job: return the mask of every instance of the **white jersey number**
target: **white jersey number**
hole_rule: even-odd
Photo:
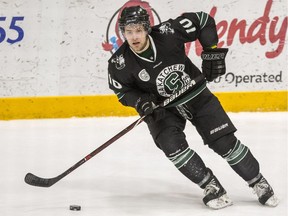
[[[192,21],[186,18],[185,18],[181,20],[180,23],[184,28],[187,33],[190,33],[195,31],[196,29],[197,28],[193,27],[193,25]]]

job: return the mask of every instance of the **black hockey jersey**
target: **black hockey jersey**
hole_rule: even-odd
[[[154,60],[150,60],[142,57],[132,51],[126,41],[123,44],[112,56],[109,60],[108,71],[109,88],[113,90],[122,104],[126,106],[130,106],[134,107],[137,100],[142,94],[149,93],[154,94],[160,101],[169,96],[174,92],[180,89],[201,73],[185,54],[185,43],[194,41],[198,39],[203,47],[209,47],[216,46],[218,42],[218,38],[214,18],[203,12],[198,12],[194,13],[185,13],[175,19],[170,19],[153,27],[149,37],[154,53]]]

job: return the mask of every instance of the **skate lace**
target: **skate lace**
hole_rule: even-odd
[[[266,193],[269,189],[270,186],[269,185],[265,179],[263,177],[254,187],[254,193],[256,193],[258,197],[260,197]]]
[[[206,195],[212,193],[210,194],[217,193],[220,189],[217,185],[215,180],[213,178],[205,188],[204,190],[204,194]]]

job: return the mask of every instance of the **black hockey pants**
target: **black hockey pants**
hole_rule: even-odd
[[[236,129],[216,97],[207,89],[206,89],[195,98],[184,105],[174,108],[167,108],[165,118],[153,123],[148,124],[149,129],[155,143],[184,175],[195,183],[200,184],[206,174],[207,169],[204,163],[198,154],[189,147],[184,132],[186,121],[185,116],[195,127],[197,131],[202,138],[203,142],[207,145],[222,157],[225,158],[234,171],[240,175],[246,182],[256,177],[259,173],[259,165],[257,161],[253,156],[248,148],[239,141],[234,135]]]

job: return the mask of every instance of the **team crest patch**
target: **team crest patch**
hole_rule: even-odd
[[[125,60],[123,56],[123,54],[119,55],[121,56],[115,56],[117,57],[113,58],[111,62],[115,64],[115,67],[119,70],[123,69],[125,66]]]
[[[171,28],[171,23],[165,22],[167,23],[163,23],[159,28],[161,34],[174,34],[174,32],[175,32],[173,28]]]
[[[168,66],[163,69],[159,74],[156,79],[156,82],[157,90],[160,95],[164,97],[168,97],[176,91],[180,90],[182,88],[186,85],[191,82],[191,80],[189,76],[185,71],[185,65],[183,64],[173,64],[175,65]]]
[[[150,80],[150,76],[146,70],[144,69],[140,71],[138,75],[141,80],[146,82]]]

